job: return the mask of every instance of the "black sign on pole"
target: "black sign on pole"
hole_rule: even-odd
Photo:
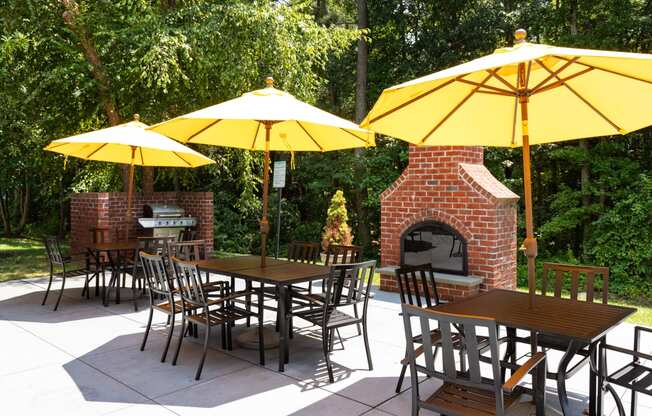
[[[285,185],[286,169],[286,161],[280,160],[274,162],[273,177],[272,185],[278,192],[278,205],[277,216],[276,249],[275,258],[278,258],[280,250],[280,235],[281,213],[282,189]]]

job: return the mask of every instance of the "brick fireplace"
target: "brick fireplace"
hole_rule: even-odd
[[[483,164],[483,149],[479,147],[418,147],[410,145],[408,166],[401,175],[381,196],[381,290],[397,291],[393,269],[402,264],[417,264],[430,263],[437,272],[438,290],[442,298],[452,300],[491,288],[516,288],[516,217],[518,196],[493,177]]]
[[[71,198],[71,253],[81,253],[91,241],[90,227],[109,227],[111,239],[117,238],[119,229],[123,228],[127,202],[127,194],[123,192],[113,192],[109,193],[74,193]],[[143,217],[143,205],[154,203],[175,204],[183,208],[186,214],[197,218],[198,239],[213,241],[213,192],[154,192],[150,193],[135,193],[132,210],[134,217],[131,222],[129,236],[144,236],[145,230],[137,224],[137,218]],[[207,249],[212,250],[212,243]]]

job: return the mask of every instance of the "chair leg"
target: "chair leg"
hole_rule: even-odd
[[[195,380],[199,380],[203,367],[207,352],[210,332],[210,325],[206,325],[204,341],[202,358],[201,359],[196,373]]]
[[[363,321],[362,324],[363,335],[368,365],[369,370],[371,371],[373,370],[373,366],[370,349],[368,337],[368,333],[367,328],[366,321]]]
[[[148,336],[151,326],[153,315],[153,308],[150,307],[150,311],[147,324],[144,335],[140,350],[141,351],[143,351],[145,347]]]
[[[356,319],[359,319],[357,304],[358,303],[354,303],[353,305],[354,315]],[[361,324],[358,322],[356,325],[358,336],[362,335],[361,334]]]
[[[221,346],[223,350],[226,350],[226,326],[231,324],[229,324],[228,322],[221,325]]]
[[[264,312],[263,303],[264,299],[262,290],[258,294],[258,301],[259,305],[258,310],[258,326],[259,348],[259,361],[261,366],[265,366],[265,359],[264,336],[264,318],[263,316]]]
[[[169,348],[173,334],[175,326],[175,321],[176,313],[173,312],[171,316],[171,322],[169,327],[169,331],[166,344],[161,358],[161,362],[165,362],[166,358]]]
[[[54,266],[50,265],[50,277],[49,281],[44,298],[42,302],[42,305],[45,305],[51,286],[53,279],[53,267]]]
[[[329,380],[330,384],[334,382],[334,378],[331,364],[329,354],[330,356],[329,347],[329,332],[327,328],[323,328],[322,344],[325,361],[327,368]]]
[[[60,292],[55,305],[54,310],[55,311],[57,310],[59,305],[62,298],[63,293],[65,288],[66,275],[65,268],[64,271],[62,273],[62,283]]]
[[[637,414],[637,392],[632,390],[631,399],[631,416],[636,416]]]
[[[402,367],[397,384],[395,391],[396,393],[400,393],[401,391],[402,385],[405,375],[408,364],[407,363],[402,365]],[[405,358],[406,360],[407,358],[407,352]]]
[[[96,297],[99,296],[99,280],[100,272],[98,271],[100,268],[99,266],[97,269],[96,267],[96,271],[97,273],[95,277],[95,295]],[[102,265],[101,267],[101,272],[102,276],[104,276],[104,269]]]
[[[183,338],[184,338],[186,329],[186,319],[185,314],[182,318],[181,325],[181,329],[177,346],[174,357],[172,363],[172,365],[176,365],[179,355]],[[189,324],[189,328],[191,327]]]
[[[249,294],[245,296],[245,308],[249,313],[251,310],[251,294],[250,296]],[[251,281],[247,280],[246,285],[246,291],[250,293],[252,285]],[[248,315],[246,319],[246,327],[250,327],[250,316]],[[264,290],[264,285],[265,284],[261,283],[261,290]]]

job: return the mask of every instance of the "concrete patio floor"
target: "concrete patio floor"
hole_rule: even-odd
[[[408,374],[401,395],[394,392],[404,350],[403,328],[398,313],[400,306],[397,295],[378,291],[369,308],[369,333],[374,369],[367,371],[363,344],[354,327],[343,331],[344,349],[336,342],[332,358],[335,368],[336,383],[328,384],[318,332],[300,322],[295,322],[299,329],[290,345],[290,362],[284,374],[277,371],[277,349],[266,350],[266,367],[258,366],[258,351],[241,349],[236,344],[233,351],[221,351],[216,330],[200,381],[193,380],[201,349],[197,339],[186,338],[177,367],[170,366],[171,352],[166,363],[159,362],[165,339],[164,314],[154,313],[155,328],[143,353],[139,349],[147,318],[146,298],[140,301],[140,312],[134,312],[132,302],[102,307],[99,298],[81,299],[82,278],[70,279],[58,312],[51,311],[58,291],[52,292],[47,306],[40,306],[48,279],[33,279],[0,283],[0,391],[3,398],[3,414],[89,415],[94,414],[129,415],[244,415],[255,414],[276,415],[406,415],[410,413],[411,397]],[[584,368],[569,384],[569,395],[574,409],[580,414],[587,404],[588,369]],[[609,335],[609,343],[630,347],[633,339],[633,326],[624,323]],[[554,382],[548,381],[548,414],[559,414]],[[639,415],[652,415],[652,399],[640,394]],[[524,399],[512,414],[517,415],[534,415],[534,406]],[[423,396],[433,392],[441,382],[425,378],[420,386]],[[611,370],[628,358],[615,355],[609,357]],[[612,399],[607,397],[606,415],[617,414]],[[549,354],[550,363],[556,364],[561,356]],[[627,407],[630,394],[619,390]],[[274,318],[271,314],[265,317],[271,325]],[[435,414],[422,409],[421,415]]]

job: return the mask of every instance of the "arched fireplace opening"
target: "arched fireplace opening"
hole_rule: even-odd
[[[410,227],[401,235],[400,246],[400,261],[402,265],[412,265],[431,264],[434,270],[443,273],[463,275],[468,275],[468,266],[467,243],[463,236],[452,227],[447,224],[437,221],[424,221]]]

